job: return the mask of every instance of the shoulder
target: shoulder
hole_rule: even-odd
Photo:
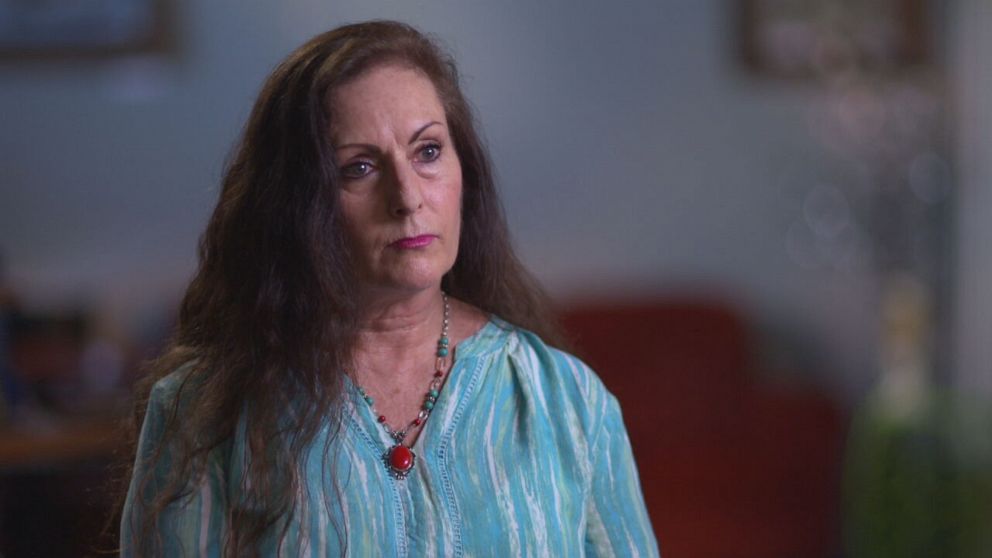
[[[490,327],[495,331],[492,335],[497,341],[495,349],[503,354],[510,364],[514,374],[527,384],[533,386],[547,401],[570,407],[592,428],[617,407],[615,399],[592,368],[579,357],[550,345],[533,332],[507,322],[495,316],[490,319]]]
[[[188,412],[190,405],[195,405],[195,395],[197,391],[197,384],[202,381],[195,373],[195,363],[189,362],[180,366],[171,372],[155,381],[147,393],[147,404],[145,416],[145,422],[163,423],[167,418],[180,416]]]
[[[156,403],[167,402],[173,402],[183,393],[189,389],[189,385],[194,377],[194,363],[189,362],[179,367],[166,375],[160,378],[152,385],[149,395],[149,400]]]
[[[531,364],[536,371],[547,372],[554,372],[556,377],[569,384],[575,389],[584,392],[590,392],[605,389],[597,374],[580,358],[570,353],[548,344],[535,333],[495,318],[496,323],[507,332],[509,340],[509,348],[512,354],[523,361]]]

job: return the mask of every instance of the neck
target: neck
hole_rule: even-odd
[[[366,298],[361,305],[359,330],[355,349],[353,370],[357,372],[358,380],[394,381],[410,373],[422,373],[425,365],[432,362],[443,319],[443,301],[440,289],[423,292],[401,299]]]

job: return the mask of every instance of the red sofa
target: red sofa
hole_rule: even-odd
[[[845,423],[839,408],[825,395],[813,389],[767,386],[756,380],[752,341],[746,324],[732,308],[717,301],[674,300],[637,304],[588,304],[571,307],[561,315],[566,331],[572,335],[577,353],[593,367],[620,401],[638,465],[647,506],[665,558],[824,558],[840,555],[840,477]]]

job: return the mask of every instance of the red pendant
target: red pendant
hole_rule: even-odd
[[[399,479],[405,478],[412,469],[415,463],[416,456],[409,448],[401,444],[397,444],[388,450],[383,458],[392,475]]]

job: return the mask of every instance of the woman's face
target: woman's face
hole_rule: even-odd
[[[457,254],[460,230],[462,185],[461,168],[449,131],[444,111],[432,82],[420,71],[396,65],[386,65],[371,70],[334,91],[330,99],[334,125],[331,130],[334,155],[339,171],[340,201],[344,225],[362,288],[374,292],[415,291],[438,288],[442,277],[453,265]]]

